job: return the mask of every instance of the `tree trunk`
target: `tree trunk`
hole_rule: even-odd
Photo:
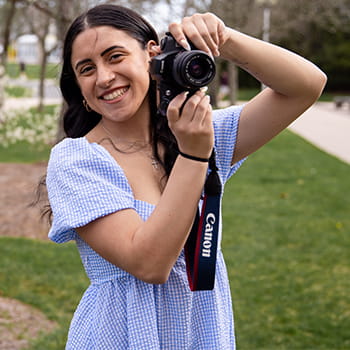
[[[0,62],[0,121],[4,120],[3,119],[3,109],[5,93],[6,68],[7,62],[8,46],[9,48],[11,25],[15,14],[16,6],[16,0],[8,0],[5,4],[9,4],[9,8],[6,14],[5,19],[5,25],[3,33],[3,51],[1,55]]]
[[[69,26],[71,21],[75,16],[72,12],[73,10],[70,5],[71,5],[71,0],[61,0],[58,4],[58,11],[61,15],[56,18],[57,33],[58,37],[60,43],[64,43],[65,34]],[[58,130],[56,139],[59,141],[63,139],[66,135],[63,128],[63,121],[64,113],[66,109],[66,103],[67,102],[63,101],[61,106],[59,119],[58,124]],[[67,9],[70,9],[70,13],[67,13]]]
[[[5,24],[3,31],[3,51],[1,55],[1,64],[6,68],[8,49],[10,41],[10,34],[12,22],[15,14],[17,0],[6,0],[6,6],[8,3],[9,7],[7,12],[6,10],[4,25]]]
[[[230,103],[231,105],[236,104],[238,96],[238,70],[236,65],[232,62],[228,62],[228,67],[227,65],[228,72],[229,98]]]
[[[215,76],[213,80],[209,85],[208,94],[210,95],[211,103],[214,108],[217,108],[218,106],[218,93],[220,89],[220,75],[218,71],[217,71]],[[217,66],[218,68],[218,65]]]
[[[0,123],[2,123],[4,119],[3,112],[3,108],[5,96],[5,79],[6,71],[4,66],[0,62]]]
[[[38,110],[39,112],[43,112],[44,105],[45,91],[45,79],[47,67],[47,57],[48,55],[44,48],[44,51],[43,49],[42,52],[41,58],[39,84],[39,96]]]
[[[40,63],[39,84],[39,90],[38,99],[39,97],[38,110],[40,112],[42,112],[44,108],[45,88],[45,82],[47,67],[47,63],[48,57],[53,50],[55,48],[49,49],[51,50],[46,50],[45,44],[45,40],[47,36],[48,32],[48,27],[47,25],[47,29],[42,37],[39,38],[40,46]]]

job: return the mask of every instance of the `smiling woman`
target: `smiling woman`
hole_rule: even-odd
[[[83,96],[93,110],[103,116],[105,124],[117,138],[125,136],[125,129],[118,126],[122,121],[123,125],[132,117],[132,123],[136,123],[140,126],[134,128],[135,133],[141,133],[129,138],[147,138],[148,134],[146,113],[148,108],[148,101],[144,98],[147,94],[150,80],[148,72],[149,61],[152,55],[151,49],[156,44],[155,41],[147,43],[147,51],[142,47],[138,41],[125,32],[109,26],[88,28],[76,38],[72,47],[72,64]],[[93,46],[87,46],[85,42],[93,42]]]
[[[189,39],[198,50],[234,62],[258,78],[267,88],[244,106],[234,106],[214,112],[204,90],[182,91],[169,102],[166,116],[162,116],[157,109],[157,84],[150,75],[150,60],[161,53],[156,32],[141,16],[126,8],[112,5],[100,5],[79,16],[72,24],[65,39],[61,89],[68,107],[64,117],[64,127],[68,137],[52,149],[47,172],[47,186],[53,217],[49,238],[58,243],[75,240],[91,284],[84,295],[72,320],[66,349],[236,349],[230,291],[224,260],[220,249],[221,227],[209,212],[206,217],[204,258],[215,252],[215,285],[209,290],[191,291],[185,265],[193,258],[183,252],[197,212],[206,207],[207,197],[202,201],[203,188],[207,178],[221,181],[224,185],[240,166],[248,154],[252,153],[285,128],[318,98],[326,81],[325,75],[311,63],[292,53],[229,28],[214,13],[197,14],[169,25],[169,31],[179,47],[189,50]],[[219,203],[225,187],[217,186]],[[213,241],[218,241],[219,251],[210,248]],[[216,168],[211,154],[216,155]]]

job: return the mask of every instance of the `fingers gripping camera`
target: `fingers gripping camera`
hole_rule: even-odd
[[[191,44],[192,51],[188,51],[178,44],[170,33],[166,33],[165,37],[161,41],[161,47],[162,53],[151,60],[150,69],[151,76],[157,81],[157,85],[160,95],[160,101],[158,109],[161,115],[166,116],[166,112],[170,101],[177,95],[184,91],[189,91],[188,97],[192,96],[198,89],[207,85],[212,81],[215,75],[215,64],[212,58],[203,51],[198,50]]]

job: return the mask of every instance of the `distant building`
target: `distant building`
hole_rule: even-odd
[[[33,34],[26,34],[17,38],[15,43],[16,55],[16,61],[21,62],[27,64],[36,64],[40,63],[40,54],[39,41],[37,36]],[[48,58],[48,62],[54,63],[58,63],[60,61],[60,57],[59,50],[55,49]],[[54,35],[48,35],[46,38],[46,49],[49,49],[56,45],[57,40]]]
[[[19,37],[16,41],[17,56],[16,59],[18,62],[22,62],[26,64],[37,64],[39,61],[40,57],[40,53],[38,45],[38,39],[36,35],[32,34],[27,34]]]

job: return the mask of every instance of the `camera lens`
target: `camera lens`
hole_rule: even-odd
[[[188,74],[189,74],[193,77],[199,79],[203,78],[203,73],[205,74],[207,66],[206,62],[197,58],[197,59],[192,60],[188,65]]]
[[[214,77],[215,73],[215,66],[214,62],[211,57],[202,51],[194,50],[190,52],[182,52],[176,56],[173,66],[173,75],[177,83],[186,88],[191,88],[189,89],[198,88],[204,86],[211,82]]]

